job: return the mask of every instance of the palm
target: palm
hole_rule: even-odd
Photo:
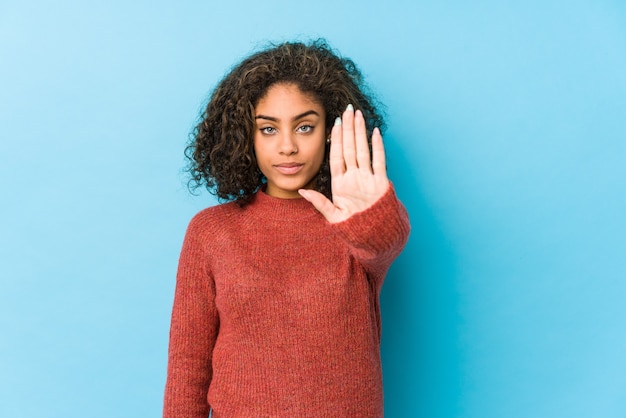
[[[372,137],[372,159],[370,155],[364,119],[360,110],[355,112],[350,108],[343,113],[342,124],[337,124],[333,127],[331,135],[332,139],[329,160],[331,174],[332,196],[332,202],[321,194],[311,190],[300,190],[301,195],[312,203],[330,223],[336,223],[345,220],[356,213],[363,211],[373,205],[388,189],[389,183],[386,173],[385,154],[381,135],[379,129],[374,129]]]

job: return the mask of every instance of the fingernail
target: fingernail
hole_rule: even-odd
[[[348,104],[346,110],[349,111],[353,111],[354,109],[352,104]]]
[[[334,125],[337,126],[342,125],[342,122],[341,117],[337,117],[335,120],[335,121]]]

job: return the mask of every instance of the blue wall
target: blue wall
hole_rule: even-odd
[[[620,1],[474,2],[337,2],[190,2],[56,2],[4,0],[0,5],[0,214],[0,417],[148,417],[159,416],[165,371],[169,319],[178,253],[188,219],[200,208],[216,203],[208,194],[190,197],[184,187],[182,148],[207,93],[228,67],[264,41],[321,36],[360,65],[388,108],[390,127],[386,137],[390,175],[411,216],[413,232],[406,250],[393,267],[382,294],[386,416],[435,418],[626,417],[626,226],[626,6]]]

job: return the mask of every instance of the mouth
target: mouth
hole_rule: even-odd
[[[273,166],[281,173],[287,175],[292,175],[297,173],[301,170],[304,165],[305,164],[297,163],[281,163],[283,164],[278,164]]]

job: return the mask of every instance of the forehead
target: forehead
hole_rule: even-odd
[[[255,108],[256,114],[270,112],[286,114],[299,114],[303,110],[315,110],[319,112],[324,110],[320,100],[313,93],[307,92],[303,92],[296,84],[280,82],[270,86],[259,100]]]

